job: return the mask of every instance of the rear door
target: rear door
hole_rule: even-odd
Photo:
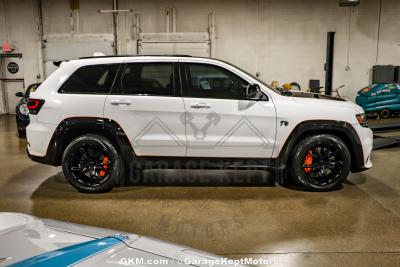
[[[184,157],[186,153],[186,146],[185,125],[180,118],[185,111],[183,101],[181,94],[177,62],[169,60],[165,61],[155,61],[150,59],[144,62],[126,62],[116,80],[113,87],[112,92],[106,99],[104,110],[104,117],[109,118],[115,121],[123,128],[129,139],[137,156],[165,156]]]

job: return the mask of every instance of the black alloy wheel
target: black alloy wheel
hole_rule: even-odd
[[[294,151],[291,162],[292,163],[291,174],[295,181],[302,185],[307,189],[313,191],[329,191],[335,189],[342,184],[348,175],[351,167],[351,155],[345,143],[337,136],[321,134],[305,138],[296,145]]]
[[[86,192],[97,193],[106,192],[112,189],[122,172],[121,169],[121,160],[115,147],[112,143],[108,141],[105,137],[97,135],[84,135],[75,139],[69,144],[64,152],[62,162],[63,172],[69,183],[82,192]]]

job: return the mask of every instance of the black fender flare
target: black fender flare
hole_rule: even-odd
[[[112,143],[116,145],[121,153],[123,153],[124,162],[128,165],[134,154],[133,149],[128,138],[122,128],[114,121],[109,119],[92,117],[75,117],[64,119],[57,127],[49,143],[45,157],[39,157],[31,155],[32,160],[42,163],[54,166],[60,166],[63,152],[68,144],[76,137],[86,134],[98,134],[107,137]]]
[[[300,123],[293,129],[285,143],[281,149],[277,160],[280,169],[284,169],[289,161],[291,152],[296,144],[307,136],[319,134],[323,133],[335,135],[342,139],[348,147],[351,153],[351,171],[354,172],[362,171],[364,168],[364,156],[361,141],[353,126],[349,123],[343,121],[327,120],[308,120]]]

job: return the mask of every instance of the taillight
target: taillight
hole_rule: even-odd
[[[29,113],[32,114],[36,115],[39,112],[45,101],[46,100],[38,99],[28,99],[27,106],[29,110]]]

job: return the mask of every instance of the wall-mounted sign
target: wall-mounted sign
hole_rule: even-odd
[[[10,62],[7,66],[7,70],[11,73],[14,74],[18,72],[19,68],[18,64],[14,62]]]
[[[9,43],[5,42],[6,43],[3,43],[2,47],[2,51],[6,53],[14,51],[13,50],[13,49],[11,45]]]

